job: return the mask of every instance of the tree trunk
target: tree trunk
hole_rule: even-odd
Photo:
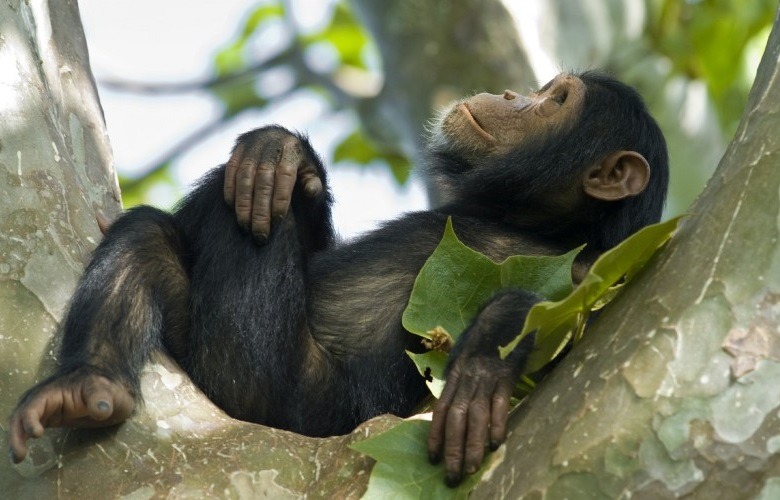
[[[103,118],[89,64],[76,2],[11,1],[0,4],[0,189],[0,364],[4,373],[0,380],[0,413],[3,423],[23,391],[51,369],[55,348],[52,338],[85,262],[100,235],[96,221],[99,212],[108,217],[116,216],[120,208],[120,197]],[[0,484],[17,484],[17,475],[11,471],[7,459],[0,462]]]
[[[476,498],[528,497],[573,498],[673,498],[686,494],[699,498],[777,498],[780,494],[780,417],[780,324],[780,247],[778,243],[780,130],[780,17],[776,19],[740,128],[705,191],[689,211],[690,215],[672,242],[606,311],[555,371],[514,414],[504,459],[474,493]]]

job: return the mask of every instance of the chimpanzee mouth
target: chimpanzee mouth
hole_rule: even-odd
[[[461,103],[458,107],[463,114],[467,120],[472,126],[480,135],[486,139],[491,142],[496,142],[495,136],[493,136],[484,129],[471,112],[466,103]]]

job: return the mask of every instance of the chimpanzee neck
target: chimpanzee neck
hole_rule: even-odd
[[[545,240],[557,243],[563,248],[574,248],[583,244],[587,244],[589,248],[599,252],[603,250],[600,243],[600,235],[592,233],[593,221],[588,220],[593,215],[591,211],[583,209],[577,218],[563,217],[557,213],[531,206],[523,207],[510,213],[497,207],[493,207],[483,204],[468,204],[456,202],[440,208],[440,212],[450,215],[469,217],[507,225],[515,229],[534,234]]]
[[[581,218],[566,218],[554,213],[547,212],[542,210],[529,208],[528,210],[504,215],[502,222],[512,226],[533,232],[547,239],[559,242],[564,248],[574,248],[583,244],[587,244],[589,248],[601,250],[599,234],[593,234],[593,223],[588,220],[589,213],[584,211]]]

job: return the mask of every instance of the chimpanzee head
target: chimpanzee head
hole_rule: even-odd
[[[525,96],[507,90],[503,95],[479,94],[454,104],[443,113],[431,142],[429,172],[453,205],[499,215],[503,220],[553,236],[566,235],[568,239],[579,239],[603,249],[612,247],[637,230],[660,219],[666,195],[669,174],[666,144],[659,127],[634,89],[602,73],[590,71],[580,74],[560,74],[538,91]]]

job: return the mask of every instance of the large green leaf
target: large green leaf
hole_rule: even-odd
[[[449,218],[442,239],[417,276],[412,293],[402,319],[403,327],[411,332],[430,339],[429,331],[440,326],[456,340],[484,303],[498,291],[509,287],[526,289],[553,300],[560,300],[572,291],[571,268],[574,259],[582,247],[557,257],[513,255],[500,264],[464,245],[456,236]]]
[[[544,302],[536,304],[529,312],[522,332],[509,344],[499,350],[502,356],[508,355],[525,335],[536,330],[535,348],[525,368],[525,373],[533,373],[549,362],[577,332],[581,332],[588,315],[597,303],[622,279],[629,281],[671,237],[678,224],[680,217],[662,223],[646,227],[633,235],[614,248],[606,252],[595,262],[582,282],[569,296],[556,302]]]
[[[443,238],[418,275],[403,321],[406,330],[428,338],[442,335],[443,330],[456,339],[484,301],[499,289],[509,286],[521,287],[554,298],[558,302],[542,302],[533,307],[529,313],[522,333],[508,346],[500,349],[501,356],[506,356],[529,331],[537,330],[535,349],[526,367],[526,373],[532,373],[553,359],[569,339],[581,332],[589,312],[610,300],[626,282],[630,280],[669,239],[680,221],[676,219],[645,228],[599,258],[579,286],[571,292],[571,265],[580,248],[559,257],[539,257],[513,256],[498,265],[458,240],[448,218]],[[426,439],[430,422],[414,420],[406,421],[378,436],[350,446],[378,461],[372,472],[365,498],[466,498],[485,470],[484,463],[481,471],[469,477],[455,490],[444,487],[444,467],[430,465],[426,459]],[[409,353],[434,395],[438,397],[442,389],[447,357],[441,350],[420,354]],[[524,377],[517,384],[523,394],[533,389],[534,382]],[[500,459],[491,454],[486,461]]]
[[[495,263],[487,257],[469,248],[458,239],[454,231],[451,219],[448,219],[442,239],[417,276],[412,293],[402,319],[404,329],[428,339],[432,339],[434,330],[438,336],[449,335],[453,344],[476,314],[481,306],[498,291],[509,287],[526,289],[553,300],[562,299],[572,291],[571,272],[572,264],[581,247],[561,256],[513,256],[500,263]],[[448,358],[443,352],[418,355],[408,353],[422,375],[426,377],[428,387],[434,396],[439,397],[444,384],[444,372]]]
[[[457,488],[453,489],[444,484],[445,472],[444,467],[431,465],[427,459],[426,439],[431,422],[420,420],[408,420],[400,423],[390,430],[371,438],[349,445],[354,449],[371,457],[377,461],[372,471],[367,490],[362,498],[369,499],[403,498],[410,499],[449,499],[466,498],[479,480],[482,472],[467,476]]]

